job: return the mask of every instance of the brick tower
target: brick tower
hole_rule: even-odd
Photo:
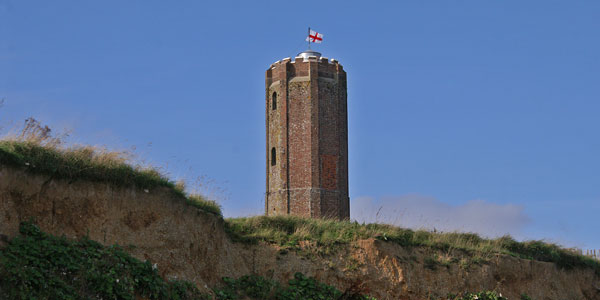
[[[348,169],[347,98],[346,74],[342,66],[335,59],[330,61],[311,49],[299,54],[293,62],[289,57],[273,63],[266,73],[266,151],[267,149],[265,211],[266,215],[292,215],[317,218],[349,219]]]

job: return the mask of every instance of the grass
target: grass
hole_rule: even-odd
[[[234,241],[246,243],[255,243],[262,241],[290,248],[298,247],[300,241],[314,242],[325,254],[339,246],[363,239],[374,238],[406,246],[422,246],[442,250],[458,249],[468,252],[475,258],[486,257],[497,254],[508,254],[516,257],[556,263],[560,267],[568,269],[577,267],[594,269],[600,276],[600,262],[562,248],[556,245],[538,241],[518,242],[508,236],[496,239],[485,239],[471,233],[435,233],[419,230],[415,231],[382,224],[361,224],[343,221],[308,219],[296,217],[259,217],[227,219],[224,227]],[[121,152],[113,152],[93,147],[63,147],[61,139],[51,137],[49,128],[30,118],[26,121],[22,132],[13,139],[0,140],[0,164],[21,169],[25,168],[27,172],[46,175],[56,179],[97,181],[119,186],[134,186],[144,189],[164,187],[187,203],[202,210],[223,217],[219,204],[200,195],[185,195],[183,184],[175,184],[156,169],[130,165],[127,153]]]
[[[25,125],[20,134],[12,138],[6,138],[0,141],[0,165],[8,166],[19,169],[24,169],[29,173],[49,176],[54,179],[60,179],[72,181],[82,180],[106,183],[111,185],[125,187],[134,186],[141,189],[148,190],[156,188],[165,188],[178,198],[195,207],[216,215],[222,217],[220,206],[214,201],[209,200],[200,195],[186,195],[183,185],[178,185],[163,175],[156,168],[137,166],[130,163],[131,155],[126,152],[107,151],[101,148],[88,146],[72,147],[64,147],[61,138],[55,138],[50,135],[51,130],[46,126],[42,126],[34,118],[26,119]]]
[[[140,188],[149,189],[159,187],[166,187],[183,197],[183,192],[175,188],[175,184],[170,181],[154,169],[135,167],[127,163],[127,159],[123,153],[103,151],[93,147],[60,148],[52,146],[47,146],[28,141],[4,140],[0,142],[0,164],[20,168],[26,168],[27,172],[51,176],[56,179],[77,180],[83,180],[103,182],[118,186],[136,186]]]
[[[195,207],[214,214],[222,217],[222,213],[220,205],[216,202],[217,201],[206,199],[204,196],[196,194],[192,194],[188,196],[187,195],[186,202],[189,204]]]
[[[257,216],[257,217],[226,219],[226,230],[233,240],[244,243],[256,243],[260,241],[291,248],[297,247],[300,241],[307,241],[315,243],[320,249],[334,249],[340,245],[345,245],[358,240],[373,238],[409,247],[427,247],[439,250],[448,251],[454,249],[463,251],[474,257],[490,257],[497,254],[504,254],[522,258],[554,263],[558,266],[565,269],[580,268],[590,268],[600,275],[600,262],[565,249],[553,244],[537,241],[519,242],[508,236],[495,239],[486,239],[471,233],[435,233],[422,230],[416,231],[383,224],[360,224],[355,222],[314,219],[284,216],[271,217]]]

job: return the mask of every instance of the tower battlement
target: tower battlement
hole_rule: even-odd
[[[347,115],[346,73],[338,61],[321,56],[320,53],[309,50],[299,54],[293,60],[289,57],[273,63],[266,72],[266,138],[267,150],[265,211],[267,215],[295,215],[307,217],[349,219],[348,176]]]
[[[329,59],[326,57],[318,57],[314,56],[308,57],[297,56],[293,61],[288,57],[273,63],[267,71],[267,80],[272,77],[275,70],[285,68],[287,72],[292,72],[291,76],[307,76],[307,72],[310,64],[314,64],[312,68],[317,67],[321,73],[330,73],[330,74],[343,72],[343,67],[336,59]]]
[[[306,57],[302,56],[296,56],[293,61],[290,57],[287,57],[281,60],[279,60],[271,64],[271,68],[275,68],[279,64],[291,63],[302,62],[302,63],[307,62],[314,62],[325,63],[335,65],[339,65],[341,66],[338,61],[332,58],[332,59],[326,58],[328,57],[310,56]]]

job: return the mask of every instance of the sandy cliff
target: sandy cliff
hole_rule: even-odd
[[[157,263],[161,274],[167,278],[183,278],[194,282],[204,289],[213,286],[224,276],[236,277],[253,273],[286,282],[294,272],[302,272],[344,290],[352,287],[359,288],[380,299],[426,299],[464,291],[497,290],[510,299],[519,299],[522,292],[535,299],[600,299],[600,278],[590,269],[561,270],[551,263],[519,259],[501,255],[492,257],[487,263],[463,265],[459,262],[468,258],[468,254],[460,251],[441,252],[426,248],[407,248],[380,240],[363,240],[344,247],[332,255],[303,254],[281,251],[275,246],[263,244],[251,246],[231,242],[224,230],[224,221],[219,217],[190,206],[166,189],[143,190],[132,187],[125,188],[94,182],[57,180],[49,177],[29,174],[25,170],[0,166],[0,233],[5,241],[17,235],[19,222],[32,219],[45,231],[57,235],[77,237],[87,234],[92,239],[105,244],[118,244],[124,246],[134,256]],[[431,257],[449,257],[449,264],[431,265],[426,260]],[[304,244],[308,254],[314,245]]]

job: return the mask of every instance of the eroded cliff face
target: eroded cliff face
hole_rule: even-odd
[[[468,254],[459,251],[441,252],[425,248],[408,248],[378,240],[363,240],[343,247],[331,255],[317,255],[310,243],[303,244],[305,254],[279,251],[278,247],[264,244],[252,246],[232,243],[225,233],[222,219],[188,205],[165,189],[145,190],[132,187],[126,188],[91,182],[56,180],[47,176],[33,175],[25,171],[0,166],[0,234],[9,239],[17,235],[20,222],[32,219],[47,233],[75,238],[87,235],[92,239],[108,245],[120,244],[135,257],[157,263],[161,275],[169,279],[178,278],[195,282],[201,289],[215,286],[223,276],[236,277],[248,274],[256,274],[284,282],[291,278],[294,272],[301,272],[344,290],[356,287],[380,299],[428,299],[466,291],[497,290],[510,299],[519,299],[522,292],[536,299],[600,299],[600,278],[591,270],[560,270],[552,263],[524,260],[506,256],[494,256],[486,263],[465,266],[455,261],[469,260]],[[452,258],[450,263],[443,265],[428,265],[427,258],[442,256]]]

